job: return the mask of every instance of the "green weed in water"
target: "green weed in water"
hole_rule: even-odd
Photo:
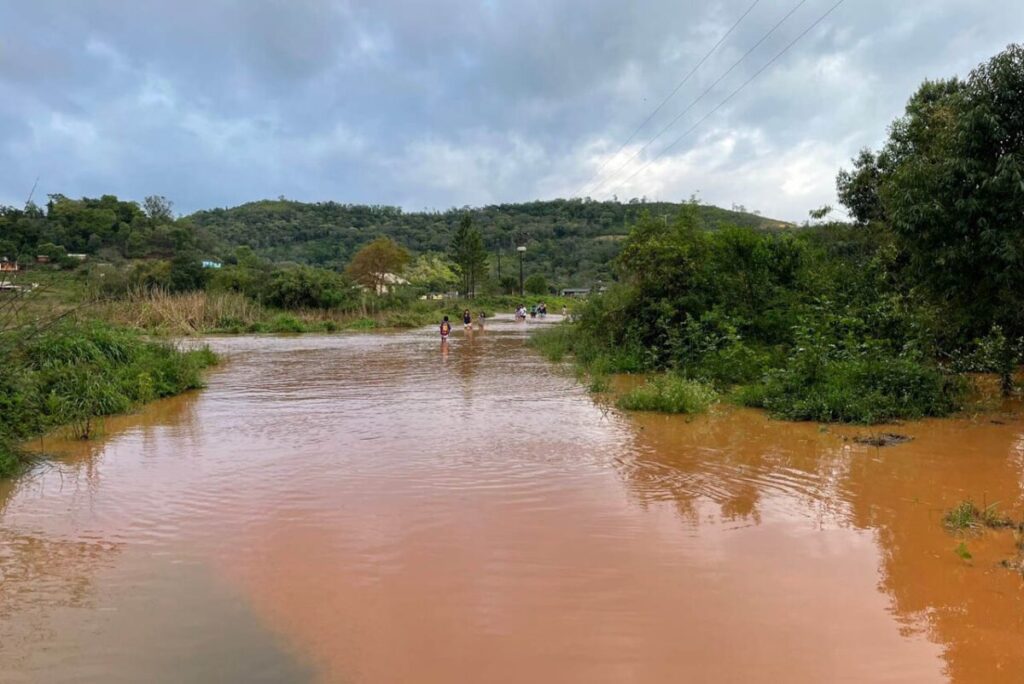
[[[943,522],[948,530],[956,532],[977,531],[983,528],[999,528],[1012,526],[1014,522],[998,511],[998,501],[983,508],[979,508],[971,500],[964,500],[944,515]]]

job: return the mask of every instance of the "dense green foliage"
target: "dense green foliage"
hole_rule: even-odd
[[[548,293],[549,289],[546,278],[537,272],[524,280],[524,289],[525,293],[533,295],[543,295]]]
[[[202,235],[207,235],[228,250],[237,245],[248,245],[264,257],[274,261],[290,261],[340,269],[362,245],[381,235],[390,237],[414,253],[447,253],[460,222],[467,214],[481,234],[492,278],[515,276],[518,284],[518,263],[515,248],[519,243],[528,247],[524,262],[526,274],[541,273],[556,287],[585,286],[612,276],[608,265],[618,252],[619,243],[631,224],[644,210],[654,216],[673,216],[679,211],[680,203],[651,203],[633,199],[627,203],[572,199],[454,209],[443,211],[405,212],[396,207],[348,205],[329,202],[312,204],[281,200],[255,202],[232,208],[198,212],[189,217]],[[730,211],[711,206],[698,207],[703,226],[710,228],[732,225],[760,228],[782,228],[785,224],[748,213]]]
[[[127,412],[143,403],[202,386],[201,370],[216,360],[208,349],[184,352],[166,344],[143,340],[138,333],[98,323],[81,324],[66,322],[40,332],[33,332],[20,328],[10,328],[0,333],[0,360],[5,370],[0,376],[0,476],[10,474],[17,464],[16,446],[19,442],[62,425],[70,425],[77,436],[86,438],[96,430],[96,417]]]
[[[51,195],[44,209],[32,204],[23,209],[0,207],[0,256],[30,264],[38,254],[58,259],[66,253],[97,255],[108,259],[157,257],[171,258],[178,254],[212,250],[213,242],[188,219],[173,220],[169,203],[161,198],[149,197],[144,204],[152,214],[148,214],[136,202],[122,201],[112,195],[74,200],[61,195]]]
[[[995,323],[1013,338],[1024,335],[1024,46],[1014,45],[972,71],[966,80],[926,81],[908,102],[905,115],[892,124],[888,141],[877,155],[867,150],[854,160],[854,170],[840,172],[837,182],[841,199],[858,221],[882,221],[891,227],[906,262],[907,275],[915,280],[949,320],[951,332],[964,338],[986,334]]]
[[[710,232],[699,230],[695,214],[685,209],[673,223],[641,216],[616,263],[621,281],[606,294],[589,301],[572,327],[546,334],[537,342],[553,358],[573,352],[577,361],[598,376],[611,372],[665,371],[734,392],[734,398],[789,419],[866,422],[947,414],[960,406],[963,384],[936,363],[940,327],[933,308],[902,287],[899,258],[885,229],[833,225],[778,235],[738,228]],[[657,385],[645,394],[642,406],[657,407]]]
[[[201,291],[241,293],[258,305],[287,309],[318,309],[359,315],[408,306],[410,299],[421,294],[457,291],[469,296],[511,294],[520,291],[517,244],[527,247],[524,262],[533,295],[547,295],[553,287],[596,284],[613,276],[608,264],[620,249],[627,219],[646,209],[664,217],[679,205],[638,202],[554,201],[427,213],[404,213],[397,208],[300,203],[284,201],[262,202],[175,219],[167,199],[148,196],[142,206],[109,196],[76,200],[53,194],[44,210],[31,204],[26,209],[0,208],[0,256],[32,265],[38,255],[50,258],[50,266],[31,266],[35,269],[86,269],[93,274],[90,293],[118,299],[143,291],[186,293]],[[697,206],[705,228],[720,227],[725,219],[761,227],[782,225],[753,215]],[[395,288],[383,282],[393,273],[411,284]],[[21,279],[35,283],[36,274]]]

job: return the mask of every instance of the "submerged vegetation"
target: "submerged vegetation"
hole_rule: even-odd
[[[974,502],[968,499],[961,502],[944,515],[942,521],[947,531],[959,535],[979,535],[985,530],[1013,530],[1016,552],[1016,557],[1002,560],[999,565],[1024,574],[1024,521],[1018,523],[999,510],[998,503],[978,507]],[[967,547],[966,540],[962,539],[953,551],[963,560],[970,560],[972,556]]]
[[[986,528],[1002,528],[1014,526],[1014,522],[1007,516],[999,511],[997,502],[980,508],[970,500],[965,500],[946,513],[943,518],[943,523],[947,530],[954,532],[976,532]]]

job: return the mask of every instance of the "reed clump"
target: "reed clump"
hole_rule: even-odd
[[[210,292],[202,291],[174,293],[162,288],[137,288],[129,291],[125,297],[107,304],[107,318],[122,325],[176,335],[188,335],[217,329],[244,328],[265,319],[265,309],[258,303],[240,293],[227,291]]]

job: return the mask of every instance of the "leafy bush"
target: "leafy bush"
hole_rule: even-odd
[[[300,333],[305,332],[309,329],[304,323],[293,316],[285,314],[281,314],[273,318],[269,323],[269,331],[275,333]]]
[[[303,308],[326,309],[338,307],[345,305],[354,306],[357,295],[355,290],[347,280],[337,273],[323,269],[301,266],[295,266],[278,269],[272,273],[262,295],[263,302],[272,306],[288,309],[299,309]]]
[[[769,363],[769,353],[752,349],[743,341],[734,322],[714,311],[702,316],[699,320],[688,315],[683,326],[670,332],[668,339],[673,364],[677,370],[687,377],[711,383],[723,388],[760,379]]]
[[[18,455],[9,444],[0,439],[0,478],[11,476],[16,473],[20,466],[21,461]]]
[[[717,399],[717,394],[713,388],[706,384],[691,380],[672,374],[668,374],[656,378],[622,396],[617,403],[619,407],[627,410],[693,414],[706,411]]]
[[[768,409],[775,416],[792,420],[802,420],[872,424],[896,420],[948,415],[960,407],[964,393],[964,382],[943,372],[933,365],[916,359],[890,356],[883,353],[868,354],[855,358],[830,359],[810,350],[798,350],[784,368],[769,372],[760,388],[739,392],[740,401]]]
[[[525,279],[524,285],[524,289],[526,293],[534,295],[543,295],[547,294],[549,290],[546,278],[540,274],[533,274]]]

